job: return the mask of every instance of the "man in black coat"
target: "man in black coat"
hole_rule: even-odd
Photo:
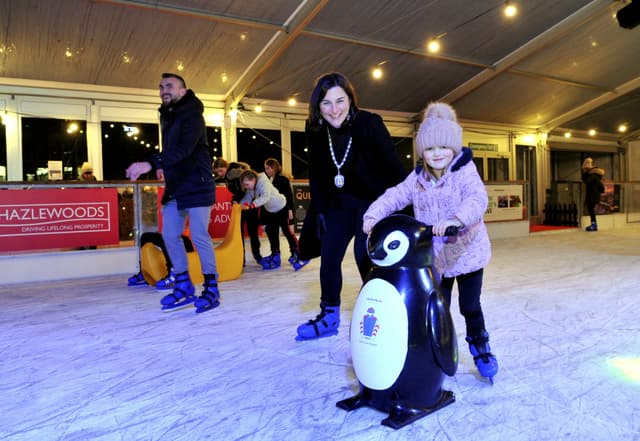
[[[186,85],[183,78],[174,73],[163,73],[158,89],[163,105],[159,108],[162,137],[162,151],[152,156],[148,162],[137,162],[130,165],[125,174],[133,181],[141,175],[155,169],[157,178],[166,182],[162,202],[163,229],[162,235],[173,264],[176,277],[174,291],[161,299],[163,309],[171,309],[195,302],[197,313],[218,307],[220,295],[217,283],[217,272],[214,250],[208,231],[211,208],[215,201],[215,184],[212,174],[212,163],[206,138],[206,128],[203,116],[204,105]],[[203,291],[199,299],[194,296],[195,289],[189,277],[187,256],[181,236],[188,216],[192,241],[198,253],[204,277]]]

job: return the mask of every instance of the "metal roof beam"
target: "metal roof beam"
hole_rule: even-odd
[[[453,90],[442,97],[441,100],[446,102],[453,103],[458,100],[471,93],[483,85],[514,66],[528,57],[540,51],[571,32],[590,20],[599,15],[609,11],[611,4],[611,0],[595,0],[590,3],[528,42],[496,63],[490,68],[486,69]],[[515,71],[513,73],[522,75],[524,71]]]
[[[278,30],[287,31],[286,27],[281,24],[270,21],[237,16],[221,13],[217,13],[200,9],[174,5],[164,5],[157,1],[147,0],[92,0],[97,3],[103,3],[154,11],[171,14],[220,22],[242,26],[272,30]]]
[[[240,76],[225,96],[225,112],[235,108],[254,83],[274,64],[285,50],[289,47],[308,24],[326,5],[329,0],[303,0],[296,10],[290,15],[284,25],[287,31],[278,30]]]
[[[545,123],[545,126],[540,130],[549,131],[562,126],[560,125],[573,120],[597,108],[634,90],[640,88],[640,75],[634,79],[627,82],[618,87],[613,91],[605,93],[583,104],[578,106],[563,114]]]

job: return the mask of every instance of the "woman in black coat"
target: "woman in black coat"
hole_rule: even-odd
[[[591,157],[587,157],[584,161],[581,168],[582,180],[586,186],[585,201],[590,218],[591,224],[585,230],[592,232],[597,231],[597,225],[595,211],[595,207],[600,201],[600,196],[604,191],[604,187],[601,181],[605,173],[603,169],[595,166]]]
[[[319,241],[321,262],[320,271],[321,298],[320,305],[321,310],[317,317],[299,326],[297,330],[299,340],[310,339],[337,334],[340,318],[339,312],[342,283],[342,262],[349,242],[354,238],[354,255],[361,278],[365,277],[372,265],[366,249],[366,236],[362,229],[362,218],[369,205],[388,188],[401,182],[408,175],[395,151],[391,137],[380,116],[358,108],[354,90],[347,78],[338,73],[330,73],[319,78],[311,95],[305,131],[310,152],[310,183],[311,203],[301,238],[301,254],[304,259],[309,253],[303,249],[305,234],[313,234],[311,225],[314,221]]]

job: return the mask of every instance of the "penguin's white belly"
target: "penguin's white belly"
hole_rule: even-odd
[[[406,308],[401,295],[394,285],[382,279],[372,279],[365,284],[361,290],[354,308],[350,330],[353,364],[356,375],[361,383],[370,389],[381,390],[387,389],[393,385],[402,371],[407,354],[408,346],[408,317]]]

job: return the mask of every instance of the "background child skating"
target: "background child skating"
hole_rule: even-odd
[[[281,230],[287,241],[289,246],[290,252],[289,262],[293,267],[296,272],[307,264],[310,260],[300,259],[299,244],[297,239],[291,227],[291,223],[293,220],[293,212],[294,206],[293,193],[290,179],[282,173],[282,167],[279,161],[274,158],[268,158],[264,163],[265,174],[268,176],[273,185],[286,199],[286,204],[284,208],[276,213],[265,213],[266,223],[268,227],[266,231],[269,240],[278,245],[279,252],[279,234],[278,230]]]
[[[244,210],[250,210],[261,206],[263,211],[260,221],[265,223],[265,227],[271,248],[271,255],[264,258],[259,262],[265,270],[279,268],[281,264],[278,231],[279,225],[275,216],[265,215],[264,211],[271,213],[277,213],[285,208],[286,204],[286,198],[274,187],[269,178],[265,173],[258,173],[253,170],[244,170],[240,176],[240,182],[245,194],[240,202]]]
[[[462,132],[453,109],[445,103],[431,103],[427,108],[416,138],[417,154],[424,161],[402,183],[388,190],[371,205],[363,217],[363,229],[367,234],[377,222],[391,214],[413,204],[416,219],[433,226],[433,248],[435,269],[442,277],[441,292],[450,305],[453,282],[457,280],[460,312],[465,317],[468,346],[481,375],[492,380],[498,369],[496,358],[490,351],[480,299],[484,267],[489,263],[491,256],[489,237],[483,220],[488,201],[485,187],[472,160],[471,149],[462,147]],[[450,225],[461,229],[456,237],[443,237],[445,231]]]

